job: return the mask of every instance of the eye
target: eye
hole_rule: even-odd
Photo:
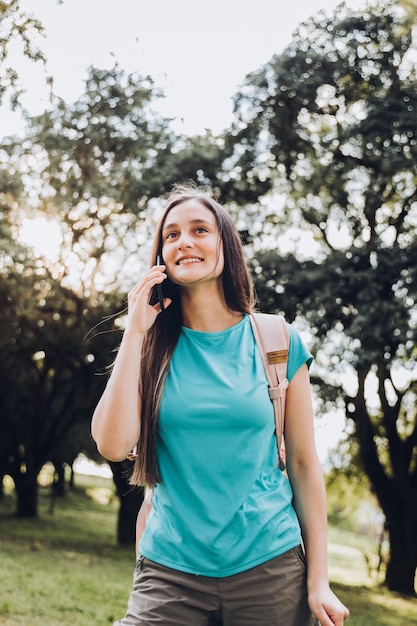
[[[203,226],[199,226],[195,229],[195,233],[199,234],[200,233],[207,233],[208,231],[209,230],[205,227]]]
[[[174,231],[172,231],[167,233],[166,232],[165,238],[166,240],[169,239],[175,238],[177,235],[178,234]]]

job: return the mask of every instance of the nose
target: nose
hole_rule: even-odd
[[[187,234],[189,233],[181,233],[181,234],[178,238],[177,242],[177,246],[179,250],[186,248],[191,248],[193,245],[192,238]]]

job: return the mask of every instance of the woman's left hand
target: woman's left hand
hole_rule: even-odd
[[[309,595],[309,603],[310,609],[317,618],[322,626],[341,626],[344,624],[344,620],[349,617],[349,611],[346,606],[344,606],[328,586],[327,587],[320,592],[311,592]]]

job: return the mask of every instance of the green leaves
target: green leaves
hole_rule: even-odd
[[[2,105],[5,95],[9,94],[11,109],[18,107],[20,97],[24,90],[19,83],[19,76],[17,71],[7,62],[12,45],[20,44],[23,56],[31,61],[45,64],[46,60],[41,48],[36,43],[37,37],[44,34],[43,27],[37,19],[21,10],[19,0],[0,0],[0,103]]]
[[[281,193],[281,212],[271,210],[264,230],[272,244],[261,246],[252,261],[258,295],[263,311],[285,311],[289,319],[305,320],[313,337],[317,377],[321,377],[320,394],[325,408],[335,397],[344,399],[346,415],[352,422],[362,464],[388,520],[392,543],[407,534],[398,517],[417,528],[415,508],[417,477],[417,414],[415,403],[417,281],[417,83],[412,35],[413,19],[394,2],[376,4],[370,11],[352,12],[341,5],[330,19],[319,14],[302,25],[286,51],[247,79],[241,94],[235,98],[237,121],[235,153],[240,154],[241,181],[249,179],[266,162],[276,164],[267,170],[268,184]],[[400,575],[400,562],[394,552],[387,572],[390,586],[399,590],[412,590],[414,576]],[[288,231],[295,237],[290,254],[280,255],[280,243],[284,242]],[[407,535],[411,553],[415,548],[415,531]],[[417,563],[410,561],[407,571],[414,572]],[[263,181],[257,180],[258,194],[262,195]]]

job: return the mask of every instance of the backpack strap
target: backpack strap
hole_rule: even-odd
[[[288,387],[287,370],[289,342],[289,337],[287,325],[283,316],[258,313],[251,313],[250,318],[255,339],[259,347],[269,385],[269,395],[274,407],[275,420],[278,454],[278,464],[281,470],[285,470],[285,449],[283,441],[285,414],[285,405],[286,391]]]

